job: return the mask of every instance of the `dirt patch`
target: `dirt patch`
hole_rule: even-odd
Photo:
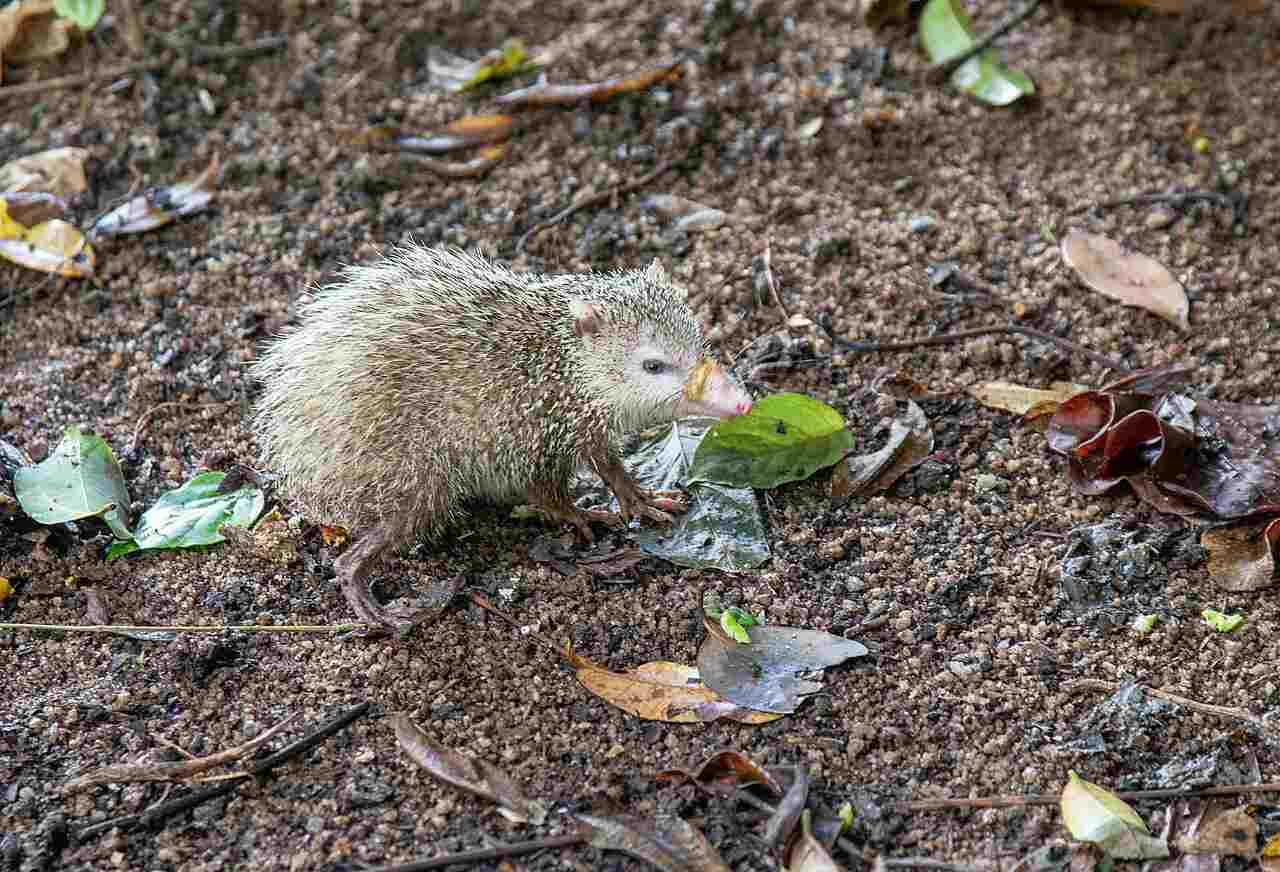
[[[0,263],[0,437],[40,458],[71,422],[86,425],[122,453],[142,416],[161,403],[124,471],[138,511],[201,468],[254,462],[244,416],[254,394],[242,367],[290,317],[291,299],[309,286],[409,235],[428,243],[483,247],[539,272],[634,268],[657,256],[690,293],[726,357],[767,333],[809,343],[819,361],[774,375],[768,389],[804,391],[843,410],[863,409],[876,375],[898,370],[927,385],[938,455],[887,494],[831,509],[819,481],[764,495],[776,556],[763,570],[735,578],[643,562],[623,585],[558,574],[529,555],[544,529],[483,507],[449,536],[386,564],[376,592],[388,600],[460,573],[525,623],[616,669],[658,659],[691,662],[699,639],[698,592],[708,588],[777,622],[851,634],[873,655],[829,674],[826,693],[767,728],[640,723],[586,694],[551,653],[477,610],[459,609],[408,642],[237,634],[155,643],[108,637],[0,632],[10,656],[0,722],[0,843],[16,868],[320,869],[392,862],[537,834],[426,778],[399,754],[382,714],[407,711],[442,743],[488,757],[549,804],[675,812],[698,823],[738,869],[771,869],[744,814],[651,781],[650,774],[734,745],[762,763],[806,765],[821,801],[887,804],[918,797],[1057,792],[1069,768],[1110,787],[1155,786],[1161,767],[1202,757],[1216,762],[1205,780],[1280,780],[1276,741],[1173,705],[1129,716],[1067,686],[1075,678],[1138,682],[1211,703],[1274,714],[1280,704],[1280,608],[1274,591],[1226,596],[1211,584],[1194,530],[1127,497],[1073,496],[1042,436],[975,404],[961,389],[980,380],[1104,382],[1108,374],[1086,359],[1011,337],[876,356],[835,355],[815,327],[790,328],[777,306],[757,300],[750,258],[765,239],[790,314],[829,313],[842,336],[894,340],[1004,320],[1015,303],[1028,323],[1141,367],[1175,361],[1195,366],[1195,389],[1228,400],[1275,403],[1280,336],[1276,245],[1280,96],[1277,13],[1242,21],[1043,9],[1003,43],[1010,59],[1037,79],[1039,99],[997,112],[920,81],[923,62],[906,39],[889,40],[888,64],[845,4],[763,3],[733,15],[726,4],[504,3],[501,13],[438,15],[413,5],[315,8],[296,21],[271,21],[246,3],[145,8],[146,30],[158,39],[246,43],[278,27],[291,41],[276,54],[172,68],[119,88],[59,91],[4,103],[0,160],[63,144],[92,151],[92,214],[138,186],[173,181],[221,156],[226,168],[215,208],[165,229],[103,246],[100,284],[51,281]],[[18,589],[0,608],[3,621],[83,624],[85,583],[103,590],[118,623],[336,623],[350,618],[326,571],[333,556],[312,536],[297,564],[273,565],[236,546],[103,563],[106,535],[91,523],[44,540],[14,517],[0,519],[0,570]],[[680,84],[594,108],[558,111],[520,136],[508,160],[481,181],[442,179],[398,155],[364,154],[339,144],[340,127],[384,123],[429,131],[488,102],[431,91],[419,66],[431,43],[474,54],[510,36],[509,20],[528,43],[558,51],[549,75],[562,82],[628,74],[687,52],[692,62]],[[155,735],[200,754],[239,744],[296,710],[313,724],[366,699],[375,712],[268,781],[144,832],[112,830],[80,842],[64,833],[145,808],[165,794],[162,786],[116,786],[62,798],[58,787],[80,771],[160,752]],[[927,814],[884,813],[853,833],[868,851],[968,862],[1012,859],[1062,833],[1051,808]],[[1074,226],[1114,236],[1165,262],[1192,293],[1190,333],[1086,291],[1061,266],[1052,238]],[[1110,580],[1098,601],[1073,599],[1052,574],[1075,528],[1114,519],[1157,554],[1145,573]],[[1215,208],[1077,210],[1124,195],[1227,186],[1250,195],[1247,234]],[[574,216],[511,257],[520,234],[583,194],[643,175],[661,158],[683,162],[652,187]],[[734,222],[716,231],[679,234],[640,207],[645,193],[673,193],[729,212]],[[996,303],[937,292],[924,269],[947,260],[997,288]],[[639,868],[630,861],[578,848],[521,859],[520,868]],[[46,71],[59,76],[118,61],[109,33]],[[1242,630],[1220,637],[1198,618],[1205,605],[1248,615]],[[885,437],[876,418],[850,420],[866,450]],[[1127,625],[1145,612],[1163,618],[1140,640]]]

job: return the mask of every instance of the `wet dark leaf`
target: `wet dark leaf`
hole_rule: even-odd
[[[699,650],[698,663],[700,673],[707,686],[728,700],[748,708],[766,712],[792,713],[806,697],[823,689],[820,682],[801,677],[801,673],[811,673],[868,653],[868,649],[860,643],[820,631],[782,626],[763,626],[751,629],[752,644],[748,645],[728,644],[718,635],[708,635]]]
[[[770,773],[738,751],[723,750],[706,759],[696,771],[681,769],[670,769],[657,773],[656,778],[677,783],[692,783],[710,793],[731,794],[739,788],[751,785],[763,785],[774,797],[781,797],[784,791]]]

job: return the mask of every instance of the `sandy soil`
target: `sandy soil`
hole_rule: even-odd
[[[750,259],[767,240],[787,312],[812,319],[827,310],[841,335],[889,340],[1006,321],[1007,313],[1132,365],[1191,364],[1195,390],[1223,399],[1275,403],[1280,327],[1278,14],[1249,19],[1043,8],[1002,43],[1010,60],[1037,80],[1039,98],[999,111],[923,81],[924,62],[911,39],[868,34],[844,3],[783,3],[640,6],[516,1],[476,13],[485,4],[311,4],[297,18],[272,18],[273,4],[142,4],[145,28],[172,66],[131,83],[0,99],[0,160],[68,143],[92,152],[90,216],[140,186],[197,173],[216,153],[225,166],[215,208],[164,229],[103,246],[99,284],[53,280],[0,263],[0,437],[40,459],[74,422],[100,433],[122,457],[141,418],[158,405],[124,469],[138,511],[198,470],[254,461],[244,415],[254,395],[242,367],[287,320],[298,292],[400,239],[483,247],[523,268],[554,272],[635,267],[657,257],[690,292],[726,356],[771,333],[821,356],[817,364],[776,372],[766,389],[806,391],[846,412],[864,450],[885,438],[866,392],[880,375],[898,371],[928,386],[937,457],[886,494],[831,509],[822,479],[763,495],[775,557],[739,578],[642,562],[622,585],[559,573],[530,555],[544,528],[484,509],[454,535],[393,562],[377,577],[377,595],[391,600],[458,573],[534,628],[613,668],[692,658],[700,637],[697,591],[710,589],[775,621],[825,629],[864,641],[872,656],[830,672],[825,692],[790,717],[765,727],[642,723],[587,694],[552,653],[475,608],[458,608],[409,641],[232,633],[160,643],[108,636],[0,631],[7,657],[0,715],[0,867],[20,869],[352,869],[555,832],[505,823],[485,804],[431,781],[399,753],[385,716],[406,711],[442,743],[487,757],[552,806],[681,814],[705,830],[736,870],[777,868],[758,844],[755,814],[654,782],[651,773],[736,746],[761,763],[804,765],[826,807],[854,798],[864,813],[851,837],[865,853],[1005,864],[1063,833],[1053,808],[906,814],[891,803],[924,797],[1057,792],[1070,768],[1112,789],[1280,777],[1276,734],[1177,706],[1106,705],[1106,691],[1071,692],[1072,680],[1129,681],[1263,716],[1280,708],[1280,606],[1274,590],[1235,596],[1214,588],[1193,528],[1124,496],[1075,497],[1041,435],[968,399],[962,388],[981,381],[1104,383],[1109,373],[1084,358],[1009,336],[891,354],[831,357],[825,337],[756,299]],[[0,574],[15,582],[0,621],[86,624],[86,587],[101,592],[116,623],[337,623],[350,617],[327,572],[333,556],[304,522],[295,564],[271,563],[238,546],[103,562],[107,533],[91,523],[46,537],[14,516],[0,518]],[[426,132],[491,102],[432,91],[421,67],[430,44],[474,55],[513,34],[558,53],[548,75],[561,82],[628,74],[687,53],[689,72],[679,84],[589,109],[560,110],[520,135],[509,158],[482,180],[443,179],[402,155],[364,153],[339,142],[342,127],[386,123]],[[371,713],[273,777],[148,830],[109,829],[81,839],[82,828],[144,809],[167,794],[162,785],[101,786],[66,798],[59,786],[91,767],[171,756],[158,737],[200,754],[236,745],[294,712],[303,716],[289,737],[365,700]],[[1052,238],[1075,226],[1112,235],[1165,262],[1187,285],[1193,300],[1189,332],[1089,293],[1062,267]],[[1099,603],[1074,603],[1054,575],[1073,528],[1116,519],[1157,550],[1147,574],[1102,584]],[[1236,190],[1251,197],[1245,234],[1214,207],[1086,209],[1124,195],[1185,189]],[[513,250],[518,236],[586,192],[636,179],[667,158],[681,164],[640,191],[606,200]],[[662,192],[726,210],[734,221],[717,231],[678,234],[641,204]],[[578,847],[519,858],[503,869],[640,869],[621,856]],[[189,64],[168,43],[245,43],[279,31],[288,47],[262,56]],[[120,62],[120,34],[108,29],[41,74],[66,75]],[[938,292],[924,270],[946,260],[996,288],[994,304]],[[1244,628],[1222,637],[1200,622],[1203,606],[1244,612]],[[1141,640],[1127,626],[1135,615],[1156,612],[1163,622]],[[1157,827],[1162,804],[1139,806]]]

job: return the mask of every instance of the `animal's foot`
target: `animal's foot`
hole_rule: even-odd
[[[621,522],[619,515],[604,509],[583,509],[570,505],[540,503],[533,506],[539,512],[547,523],[571,523],[584,540],[589,544],[594,544],[595,536],[590,526],[591,523],[603,523],[610,526],[618,526]]]
[[[350,550],[335,561],[335,570],[344,597],[357,618],[371,627],[364,635],[388,633],[397,637],[407,636],[417,627],[438,617],[460,587],[461,579],[445,579],[434,584],[426,597],[427,607],[413,607],[402,605],[383,606],[376,601],[369,587],[368,578],[371,570],[389,544],[389,538],[384,530],[379,529],[364,537]]]
[[[435,584],[425,598],[420,598],[412,605],[400,599],[385,606],[378,603],[374,598],[367,583],[360,580],[343,578],[341,584],[341,589],[349,605],[359,619],[372,627],[362,635],[379,635],[385,633],[400,638],[406,637],[418,627],[437,619],[461,586],[461,579],[445,579]],[[421,605],[424,599],[429,605]]]
[[[673,514],[681,514],[688,510],[688,502],[680,491],[653,491],[641,488],[628,480],[624,485],[615,488],[615,495],[618,499],[621,509],[620,514],[623,520],[629,522],[632,517],[646,518],[662,524],[669,525],[674,523]]]

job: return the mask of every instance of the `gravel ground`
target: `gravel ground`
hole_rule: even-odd
[[[700,826],[737,870],[775,868],[746,810],[654,782],[651,773],[734,746],[761,763],[805,766],[824,805],[855,799],[864,813],[851,837],[865,853],[1004,865],[1064,833],[1052,807],[919,813],[892,808],[903,799],[1058,792],[1069,768],[1114,789],[1280,777],[1276,734],[1177,705],[1108,704],[1109,692],[1072,681],[1132,682],[1263,716],[1280,708],[1280,606],[1274,589],[1242,596],[1214,588],[1194,528],[1125,496],[1076,497],[1041,434],[972,401],[962,389],[986,381],[1104,383],[1111,374],[1084,357],[1009,336],[880,355],[837,356],[812,322],[825,312],[844,336],[896,340],[1020,318],[1134,367],[1185,363],[1200,394],[1243,402],[1278,403],[1273,369],[1280,356],[1276,229],[1280,188],[1280,15],[1164,17],[1046,5],[1001,43],[1009,61],[1035,77],[1038,99],[997,111],[924,81],[925,60],[904,34],[870,35],[844,3],[590,4],[513,1],[487,11],[407,3],[281,4],[139,4],[155,43],[246,43],[279,31],[288,47],[258,56],[191,64],[178,54],[151,79],[0,99],[0,162],[44,148],[79,144],[92,154],[88,217],[139,187],[187,177],[219,155],[224,168],[215,207],[164,229],[102,246],[99,284],[53,280],[0,264],[0,437],[40,459],[74,422],[100,433],[122,457],[141,419],[154,409],[124,470],[138,511],[200,469],[254,462],[255,449],[243,422],[254,392],[242,368],[287,321],[300,291],[404,238],[485,249],[522,268],[551,272],[638,267],[657,257],[686,288],[726,357],[776,334],[811,364],[773,371],[767,389],[807,392],[848,414],[862,451],[885,439],[871,386],[895,372],[924,384],[937,454],[887,493],[832,509],[824,478],[762,494],[775,556],[760,570],[733,577],[644,561],[619,584],[559,573],[530,555],[545,529],[484,507],[452,535],[387,563],[375,587],[384,600],[426,589],[432,579],[461,574],[517,617],[521,630],[461,607],[407,641],[231,634],[151,642],[108,636],[0,631],[8,658],[0,721],[0,869],[354,869],[552,832],[503,822],[488,805],[433,782],[398,752],[386,715],[406,711],[441,743],[486,757],[552,806],[679,814]],[[333,556],[304,522],[294,563],[272,563],[237,545],[103,562],[106,534],[91,524],[45,537],[20,518],[0,515],[0,571],[17,589],[0,607],[2,621],[86,624],[86,588],[96,589],[119,624],[341,623],[350,615],[326,572]],[[649,724],[594,699],[528,631],[538,630],[615,669],[695,656],[702,590],[781,622],[857,637],[872,655],[829,672],[825,691],[792,716],[766,726]],[[627,75],[681,55],[692,58],[680,83],[587,109],[552,110],[520,133],[509,156],[483,179],[444,179],[408,157],[345,146],[342,129],[377,123],[427,132],[491,102],[432,91],[421,68],[431,44],[474,55],[513,35],[555,52],[554,81]],[[91,767],[173,757],[160,738],[199,754],[234,746],[296,712],[289,738],[365,700],[371,713],[269,779],[146,830],[79,831],[182,793],[159,785],[104,786],[64,797],[60,785]],[[1109,234],[1165,262],[1188,287],[1193,307],[1189,332],[1086,291],[1062,265],[1052,238],[1073,227]],[[1101,579],[1096,601],[1072,600],[1054,573],[1075,528],[1111,521],[1157,554],[1143,574]],[[1245,234],[1211,206],[1084,208],[1122,196],[1226,186],[1251,197]],[[583,210],[514,251],[518,237],[583,194],[640,178],[662,159],[680,164],[651,183]],[[642,206],[654,194],[674,194],[729,213],[723,228],[684,233]],[[502,869],[641,869],[621,856],[578,847],[518,858]],[[41,73],[62,76],[121,62],[120,35],[108,30]],[[995,299],[944,294],[927,282],[926,267],[945,260],[995,288]],[[768,242],[781,305],[756,300],[751,257]],[[1198,617],[1206,605],[1248,616],[1230,637],[1211,632]],[[1128,623],[1145,612],[1162,616],[1156,631],[1139,639]],[[1157,828],[1163,805],[1138,806]]]

